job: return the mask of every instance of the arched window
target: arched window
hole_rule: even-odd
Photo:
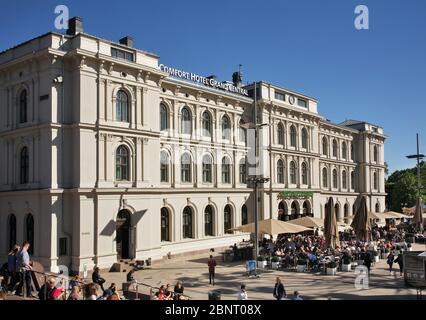
[[[169,182],[169,169],[170,163],[168,153],[165,151],[161,151],[160,156],[160,170],[161,182]]]
[[[354,171],[351,171],[350,175],[350,179],[351,181],[350,180],[351,189],[355,189],[355,176]]]
[[[232,221],[232,209],[230,205],[226,205],[224,209],[224,232],[228,234],[233,233],[230,229],[231,229],[233,224]]]
[[[346,161],[347,157],[347,146],[346,142],[343,142],[342,145],[342,159],[345,159]]]
[[[30,246],[28,252],[29,254],[33,254],[34,242],[34,219],[32,214],[28,214],[26,217],[25,222],[25,241],[29,242],[30,244]]]
[[[377,163],[378,161],[378,147],[375,145],[373,149],[373,161]]]
[[[380,204],[378,203],[376,203],[375,207],[375,211],[376,213],[380,213]]]
[[[222,183],[229,184],[231,183],[231,168],[230,161],[227,157],[223,157],[222,160]]]
[[[248,224],[248,213],[247,206],[245,204],[242,206],[241,213],[241,219],[242,223],[241,224],[243,225]]]
[[[373,175],[373,189],[376,190],[378,189],[378,177],[377,172],[374,172]]]
[[[205,232],[205,236],[214,236],[213,227],[214,218],[213,214],[213,210],[212,206],[208,205],[205,209],[204,214]]]
[[[322,140],[322,154],[326,156],[328,155],[328,142],[326,137],[323,137]]]
[[[304,201],[303,206],[303,216],[309,216],[311,213],[310,205],[309,201]]]
[[[349,212],[349,208],[348,204],[345,204],[344,207],[344,222],[347,223],[348,223]]]
[[[222,139],[225,140],[230,140],[231,138],[231,134],[230,121],[228,116],[224,115],[222,118],[221,124],[222,134]]]
[[[302,128],[302,148],[307,149],[308,147],[308,132],[306,128]]]
[[[212,181],[212,159],[210,155],[204,155],[203,160],[202,166],[203,182],[206,183],[211,183]]]
[[[303,185],[307,185],[308,183],[308,173],[307,166],[306,162],[303,162],[301,166],[302,183]]]
[[[351,142],[350,149],[350,154],[351,160],[354,160],[354,148],[352,143]]]
[[[118,121],[125,122],[129,122],[129,101],[128,96],[126,92],[122,90],[117,91],[116,100],[116,120]]]
[[[352,216],[354,216],[356,212],[356,209],[355,202],[352,207]]]
[[[342,188],[345,189],[347,188],[347,175],[345,170],[343,170],[342,173]]]
[[[282,122],[278,123],[277,128],[277,132],[278,144],[280,145],[284,145],[284,127],[282,123],[280,123]]]
[[[188,183],[192,181],[192,176],[191,163],[192,165],[191,157],[188,153],[184,153],[181,157],[181,182],[186,183]]]
[[[290,144],[292,147],[296,147],[297,141],[297,133],[296,128],[292,125],[290,128]]]
[[[278,206],[278,219],[284,221],[288,221],[289,216],[288,215],[288,209],[287,205],[285,201],[281,201]]]
[[[191,208],[187,206],[187,207],[184,208],[183,213],[183,224],[182,222],[183,228],[183,237],[184,239],[189,238],[193,238],[193,213]]]
[[[161,241],[170,241],[170,216],[169,211],[168,209],[163,207],[162,209],[161,207]]]
[[[322,186],[325,188],[329,187],[328,186],[328,175],[327,168],[324,167],[322,170]]]
[[[244,125],[244,121],[241,119],[240,118],[239,127],[239,141],[242,142],[247,143],[247,132],[246,128],[243,128],[242,125]]]
[[[277,183],[282,184],[284,184],[284,163],[282,159],[279,159],[277,162]]]
[[[206,137],[211,137],[211,130],[212,128],[210,112],[204,111],[202,115],[202,131],[203,129],[202,135]]]
[[[337,157],[338,153],[338,147],[337,140],[335,139],[333,139],[332,146],[333,154],[332,152],[333,156],[333,157]]]
[[[342,219],[340,209],[340,205],[337,203],[336,203],[334,208],[334,212],[336,216],[336,220],[340,222],[341,220],[342,222]]]
[[[160,103],[160,131],[164,131],[169,129],[169,128],[168,121],[169,123],[168,115],[168,111],[167,107],[164,103]]]
[[[20,155],[20,182],[21,184],[25,184],[29,183],[29,156],[28,149],[27,147],[23,147],[21,150]]]
[[[15,244],[17,244],[17,240],[16,221],[16,217],[14,214],[10,214],[9,216],[8,223],[8,249],[10,250],[14,248]]]
[[[26,90],[22,90],[19,97],[19,123],[26,123],[28,120],[28,116],[27,118],[28,113],[27,104],[27,92]]]
[[[246,158],[242,158],[240,161],[239,166],[239,178],[240,184],[246,184],[247,182],[247,169]]]
[[[297,201],[293,201],[291,205],[291,211],[290,220],[296,219],[299,214],[299,208],[296,202]]]
[[[290,164],[290,184],[295,184],[297,183],[296,172],[296,165],[294,161],[291,161]]]
[[[128,148],[123,145],[122,145],[117,148],[116,153],[116,180],[123,180],[121,181],[127,180],[127,182],[130,178],[130,161],[129,152]]]
[[[181,111],[181,133],[184,134],[191,134],[192,132],[192,118],[190,110],[186,107],[183,107]]]
[[[338,179],[337,170],[335,169],[334,168],[332,172],[333,180],[333,188],[337,188],[338,186]]]

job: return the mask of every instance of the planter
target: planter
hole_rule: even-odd
[[[345,272],[350,272],[351,270],[351,264],[342,264],[342,271]]]
[[[379,262],[379,256],[374,256],[374,262],[377,262],[375,263]]]
[[[272,262],[272,266],[271,264],[272,269],[278,269],[279,265],[279,262]]]
[[[306,269],[306,265],[297,265],[297,270],[296,268],[297,272],[304,272]]]
[[[265,261],[258,261],[258,268],[263,269],[265,269],[267,264],[267,262]]]
[[[327,268],[329,267],[326,268],[327,274],[328,275],[332,275],[332,276],[336,275],[337,269],[338,268]]]

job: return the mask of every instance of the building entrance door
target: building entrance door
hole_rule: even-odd
[[[131,217],[130,212],[124,209],[119,212],[117,216],[116,227],[116,242],[117,254],[119,259],[130,259],[130,248],[131,240],[130,242]]]

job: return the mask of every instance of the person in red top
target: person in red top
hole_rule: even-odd
[[[217,264],[216,265],[216,260],[214,259],[212,255],[210,255],[210,257],[207,262],[209,271],[209,283],[214,285],[215,283],[214,279],[215,275],[215,268]]]

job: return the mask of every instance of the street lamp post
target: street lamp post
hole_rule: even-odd
[[[257,268],[259,252],[259,243],[258,236],[259,232],[258,227],[258,205],[259,201],[258,200],[258,184],[262,184],[268,182],[269,178],[254,176],[256,177],[249,177],[246,181],[252,182],[254,186],[254,195],[255,199],[254,214],[255,234],[254,239],[254,246],[256,265],[256,270]]]
[[[418,197],[420,197],[421,193],[421,185],[420,166],[420,160],[424,158],[425,157],[424,155],[419,153],[419,137],[417,133],[416,135],[417,149],[417,153],[413,155],[411,155],[405,156],[409,159],[417,159],[417,183],[418,193]]]

